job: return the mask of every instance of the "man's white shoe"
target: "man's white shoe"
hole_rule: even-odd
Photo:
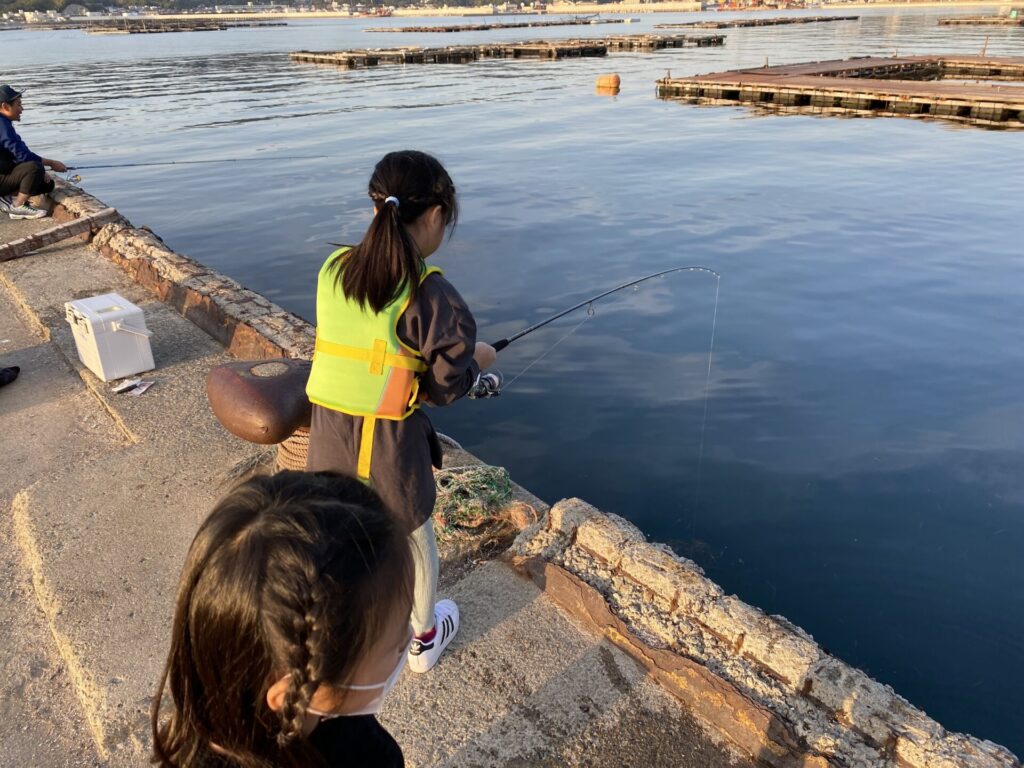
[[[36,208],[26,203],[20,206],[16,206],[12,205],[7,211],[8,216],[12,219],[36,219],[48,216],[48,211]]]
[[[437,662],[443,652],[459,629],[459,610],[456,604],[451,600],[446,599],[438,601],[435,605],[435,636],[430,640],[425,642],[414,637],[408,655],[408,666],[413,672],[420,673],[428,672]]]

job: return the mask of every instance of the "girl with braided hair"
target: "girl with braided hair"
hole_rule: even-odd
[[[369,487],[355,479],[331,473],[284,472],[248,480],[224,497],[201,526],[189,550],[179,587],[170,651],[152,708],[154,763],[165,768],[349,768],[405,766],[400,747],[373,716],[404,667],[411,638],[413,563],[408,537]]]
[[[494,363],[496,355],[492,346],[476,341],[476,323],[466,303],[437,267],[425,264],[457,221],[455,185],[441,163],[426,153],[408,150],[389,153],[376,165],[367,189],[375,210],[372,221],[360,244],[331,253],[319,273],[317,293],[317,340],[306,393],[313,404],[307,470],[331,470],[355,474],[380,493],[387,507],[410,532],[415,556],[415,584],[412,624],[415,635],[409,654],[409,668],[422,674],[432,668],[459,628],[459,611],[453,600],[437,600],[438,557],[431,517],[437,493],[432,468],[441,468],[442,451],[435,431],[420,405],[446,406],[467,393],[481,371]]]

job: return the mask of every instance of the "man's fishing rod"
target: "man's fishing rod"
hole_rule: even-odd
[[[324,159],[326,155],[316,156],[284,156],[233,158],[197,160],[187,160],[152,162],[105,164],[76,166],[66,166],[68,171],[119,168],[164,166],[190,164],[202,164],[246,162],[296,160],[315,159]]]
[[[624,289],[657,277],[672,273],[684,271],[699,271],[709,273],[720,279],[720,273],[705,267],[699,266],[680,266],[651,274],[628,282],[598,294],[556,314],[542,321],[528,327],[506,338],[500,340],[491,345],[497,351],[501,351],[515,341],[539,329],[556,320],[593,303],[600,299]]]
[[[573,312],[586,307],[603,298],[622,290],[663,275],[685,271],[706,272],[720,280],[721,274],[707,267],[688,265],[667,269],[621,284],[578,303],[491,345],[497,351],[501,351],[517,340]],[[495,371],[480,374],[469,393],[470,398],[487,398],[499,395],[504,381],[500,373]],[[716,294],[716,312],[717,310],[717,292]],[[577,329],[573,329],[570,335]]]

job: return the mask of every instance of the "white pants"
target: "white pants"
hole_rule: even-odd
[[[435,625],[434,607],[435,607],[439,565],[435,534],[431,520],[429,518],[421,527],[413,531],[410,537],[414,557],[415,571],[414,599],[411,620],[414,633],[420,635],[430,631]]]

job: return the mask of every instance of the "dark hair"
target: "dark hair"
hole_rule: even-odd
[[[407,227],[432,206],[441,205],[445,227],[454,228],[458,214],[455,186],[448,173],[437,159],[426,153],[414,150],[390,152],[377,163],[368,185],[368,195],[375,203],[377,211],[362,241],[352,249],[339,255],[329,267],[335,272],[335,284],[342,289],[346,297],[378,313],[392,303],[408,284],[411,298],[415,299],[418,291],[423,258]],[[384,202],[390,197],[397,198],[398,204]]]
[[[221,500],[199,529],[187,556],[178,592],[170,651],[153,705],[154,764],[176,768],[190,766],[210,757],[223,757],[224,763],[250,768],[316,766],[322,760],[303,735],[303,718],[311,698],[321,684],[345,685],[369,648],[380,639],[400,599],[411,607],[413,575],[412,554],[406,534],[387,512],[377,494],[356,479],[330,473],[283,472],[246,481]],[[271,710],[266,700],[269,687],[286,675],[291,675],[281,712]],[[168,688],[173,708],[169,719],[160,723],[161,702]]]

